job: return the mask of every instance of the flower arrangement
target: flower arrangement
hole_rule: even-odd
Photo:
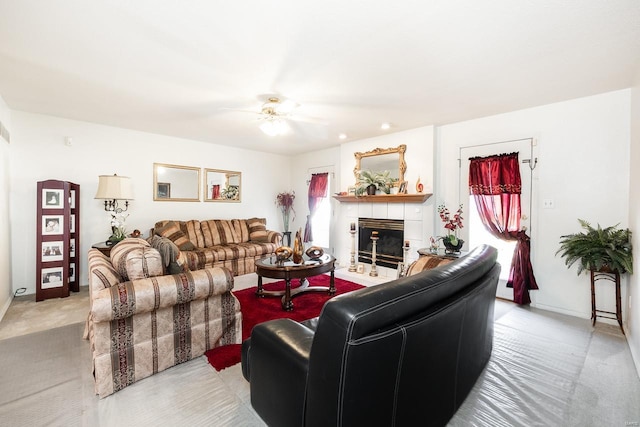
[[[446,246],[447,242],[452,246],[458,246],[459,242],[463,240],[458,238],[458,229],[463,228],[463,206],[461,203],[458,209],[452,217],[450,212],[446,206],[443,204],[438,206],[437,210],[441,219],[444,224],[444,228],[448,230],[448,235],[441,237]]]
[[[295,211],[293,208],[295,197],[295,190],[290,192],[283,192],[278,194],[276,198],[276,206],[280,208],[283,218],[284,231],[287,232],[289,231],[289,224],[290,214],[292,211],[294,215],[293,219],[295,220]]]
[[[111,215],[112,219],[111,220],[112,235],[109,237],[108,241],[114,244],[126,238],[125,220],[129,216],[121,213],[113,213],[112,211]]]

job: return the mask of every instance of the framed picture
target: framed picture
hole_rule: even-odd
[[[63,229],[62,225],[64,222],[64,215],[42,215],[42,235],[54,235],[63,234]]]
[[[160,199],[172,198],[171,197],[171,184],[169,183],[164,183],[158,182],[157,185],[157,193],[156,197]]]
[[[61,261],[63,260],[64,249],[64,245],[63,241],[52,241],[48,242],[42,242],[42,262]]]
[[[347,190],[347,194],[350,196],[355,196],[356,194],[356,187],[354,186],[349,186]]]
[[[70,239],[69,252],[69,257],[71,258],[75,257],[75,239],[73,238],[74,239]]]
[[[70,190],[70,209],[75,209],[76,206],[75,205],[76,201],[75,203],[76,194],[75,190]]]
[[[63,267],[54,267],[50,268],[43,268],[41,271],[41,289],[48,289],[62,287],[63,285]]]
[[[71,263],[69,269],[69,277],[68,281],[71,282],[75,282],[76,279],[75,274],[75,263]]]
[[[402,181],[399,186],[399,189],[398,194],[407,194],[407,181]]]
[[[43,189],[42,199],[43,209],[60,209],[64,207],[64,198],[63,200],[64,193],[64,189]]]
[[[75,214],[71,214],[70,217],[70,231],[71,233],[75,233]]]

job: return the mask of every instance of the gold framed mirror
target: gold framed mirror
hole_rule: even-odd
[[[205,191],[204,200],[218,202],[241,202],[241,172],[224,170],[210,169],[204,169],[204,187]]]
[[[389,171],[391,177],[398,183],[403,182],[407,166],[405,160],[406,145],[402,144],[394,148],[393,147],[384,149],[380,148],[365,152],[358,152],[354,153],[356,164],[354,170],[354,174],[357,184],[360,171],[364,170],[368,170],[375,173]]]
[[[154,163],[153,201],[200,201],[200,168],[168,164]]]

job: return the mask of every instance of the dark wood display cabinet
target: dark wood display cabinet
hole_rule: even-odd
[[[36,302],[51,298],[67,297],[71,291],[79,292],[79,276],[80,216],[80,185],[69,182],[56,180],[46,180],[37,183],[36,236]]]

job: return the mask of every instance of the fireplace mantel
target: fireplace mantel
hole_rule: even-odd
[[[418,193],[416,194],[390,194],[354,196],[352,195],[334,195],[333,198],[341,202],[364,203],[423,203],[433,194],[427,193]]]

